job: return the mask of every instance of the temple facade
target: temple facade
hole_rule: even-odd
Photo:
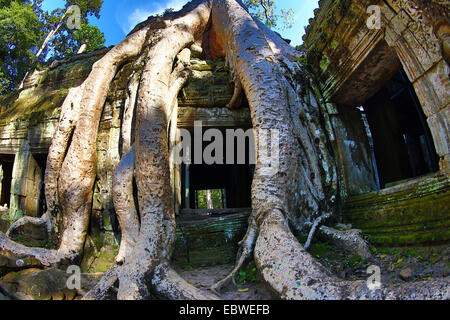
[[[339,171],[340,197],[337,220],[363,230],[375,244],[382,246],[436,244],[450,241],[450,105],[450,89],[448,53],[449,28],[444,16],[431,19],[434,11],[426,12],[412,1],[400,0],[367,1],[363,0],[321,0],[304,38],[305,55],[301,62],[311,75],[311,85],[318,100],[307,94],[305,99],[322,113]],[[2,216],[0,220],[0,231],[6,232],[11,223],[24,216],[40,217],[46,210],[43,182],[47,155],[60,115],[60,108],[70,88],[78,86],[86,79],[92,67],[109,49],[105,49],[55,62],[30,76],[20,94],[0,97],[0,167]],[[179,222],[175,259],[197,263],[228,262],[234,259],[237,245],[245,233],[251,206],[252,163],[237,165],[180,165],[173,163],[171,169],[174,204]],[[86,269],[114,258],[120,228],[114,212],[111,194],[113,175],[125,148],[121,135],[133,119],[133,107],[136,101],[132,88],[138,85],[144,61],[136,60],[123,65],[111,85],[102,116],[97,143],[97,180],[95,184],[89,240],[86,244],[87,257],[84,262]],[[204,128],[246,130],[252,127],[250,111],[245,100],[239,110],[231,110],[226,107],[233,95],[233,80],[224,61],[212,61],[200,57],[191,59],[192,77],[178,97],[178,114],[173,115],[169,135],[172,148],[180,139],[180,129],[193,131],[196,121],[201,121]],[[202,209],[199,203],[199,194],[207,190],[219,191],[220,204],[214,209]],[[45,242],[45,234],[30,231],[34,238]],[[98,248],[110,251],[97,253]]]

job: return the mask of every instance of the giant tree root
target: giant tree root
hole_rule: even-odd
[[[367,259],[373,258],[370,248],[366,241],[361,237],[362,231],[357,229],[342,231],[338,230],[325,226],[321,226],[319,229],[319,236],[339,248],[351,255],[358,255]]]
[[[39,227],[45,227],[50,236],[51,240],[57,240],[55,238],[60,226],[57,219],[59,214],[58,202],[58,185],[57,181],[59,176],[60,169],[63,163],[66,152],[72,135],[77,123],[79,115],[83,86],[80,86],[75,88],[71,88],[61,108],[61,113],[57,128],[50,147],[48,156],[44,181],[47,207],[47,211],[41,218],[23,217],[11,225],[7,233],[8,237],[21,229],[25,228],[29,225]]]
[[[323,214],[323,215],[317,218],[312,225],[311,229],[304,247],[306,251],[307,249],[308,251],[311,245],[315,234],[317,230],[317,229],[323,221],[330,218],[331,216],[331,214]]]
[[[393,298],[432,299],[448,298],[449,290],[449,282],[445,280],[425,282],[420,285],[393,286],[371,291],[364,281],[349,282],[343,281],[332,275],[301,246],[288,227],[288,220],[295,225],[298,215],[328,217],[323,212],[330,212],[337,195],[335,163],[329,155],[322,133],[326,132],[320,122],[320,112],[312,100],[306,105],[300,100],[299,88],[301,84],[297,78],[296,66],[292,63],[289,56],[296,55],[279,41],[274,41],[275,37],[254,21],[235,0],[218,0],[214,2],[213,23],[225,46],[225,50],[232,60],[249,101],[254,128],[278,130],[280,150],[279,169],[269,175],[264,169],[268,155],[257,148],[257,163],[252,191],[253,218],[256,222],[257,232],[254,256],[257,267],[265,281],[284,299],[389,299]],[[414,287],[420,287],[419,292],[409,291]],[[322,219],[312,219],[316,221],[316,229]],[[234,269],[231,278],[236,273]]]
[[[92,72],[81,86],[70,91],[63,105],[60,122],[51,146],[49,155],[45,182],[47,203],[50,209],[42,219],[35,221],[28,221],[18,222],[17,227],[24,223],[45,223],[49,229],[56,227],[55,217],[61,212],[63,229],[58,250],[52,250],[37,248],[28,248],[12,241],[0,233],[0,250],[4,256],[14,256],[37,259],[44,266],[56,266],[61,263],[72,262],[79,258],[82,252],[88,228],[92,197],[92,191],[95,178],[95,171],[96,145],[98,126],[109,86],[119,66],[125,61],[139,54],[147,38],[148,26],[135,32],[110,51],[100,60],[94,64]]]
[[[84,295],[83,300],[105,300],[110,294],[115,295],[117,292],[111,293],[111,290],[114,290],[116,284],[118,280],[118,275],[121,269],[118,264],[113,264],[105,273],[98,283],[97,283],[95,287],[91,289],[88,293]]]
[[[40,248],[31,248],[17,243],[11,240],[4,234],[0,233],[0,255],[16,260],[16,266],[19,268],[27,268],[40,266],[46,267],[50,267],[55,265],[63,259],[59,254],[58,250],[52,250]]]
[[[6,236],[12,238],[19,234],[23,234],[27,230],[31,230],[28,228],[36,228],[44,230],[49,233],[51,232],[50,227],[50,222],[48,216],[44,216],[40,218],[30,217],[24,217],[20,219],[11,225],[6,234]]]
[[[179,276],[168,264],[165,263],[158,266],[155,270],[152,280],[152,292],[158,297],[171,300],[216,300],[220,299],[216,295],[206,292],[204,292],[192,286]]]
[[[116,258],[117,263],[121,264],[125,261],[126,255],[130,253],[136,244],[139,234],[140,224],[133,194],[133,183],[135,164],[135,147],[133,146],[129,152],[124,156],[117,169],[113,182],[113,197],[114,205],[121,229],[121,243],[119,252]]]
[[[151,278],[151,282],[147,284],[151,289],[153,295],[157,298],[171,300],[217,300],[220,298],[211,293],[200,290],[188,283],[183,279],[172,269],[168,263],[162,263],[155,268],[154,273]],[[102,278],[93,289],[84,296],[82,300],[103,300],[109,297],[117,295],[118,289],[119,273],[123,271],[121,266],[115,264],[104,274]]]
[[[304,249],[292,234],[289,229],[282,213],[275,211],[268,215],[262,223],[255,249],[255,261],[264,279],[285,299],[329,300],[356,299],[446,299],[450,299],[450,282],[446,279],[396,285],[385,285],[380,289],[371,291],[365,281],[343,281],[332,275],[316,260],[308,253]]]
[[[141,77],[140,89],[137,96],[135,152],[135,178],[138,189],[139,212],[141,224],[136,238],[137,223],[129,221],[136,220],[134,205],[131,195],[130,183],[132,176],[131,153],[122,160],[116,175],[117,186],[113,194],[125,240],[121,249],[121,254],[117,260],[124,265],[113,267],[121,271],[110,271],[88,297],[100,298],[112,283],[118,282],[117,299],[128,300],[145,299],[151,297],[151,282],[159,295],[164,294],[170,298],[209,298],[214,296],[207,294],[199,294],[199,291],[185,282],[172,270],[165,263],[171,256],[175,239],[175,218],[170,180],[168,141],[167,132],[168,123],[179,92],[190,74],[187,69],[191,52],[188,48],[202,35],[208,23],[210,12],[210,1],[195,1],[187,6],[179,13],[171,14],[165,19],[159,19],[161,28],[151,39],[152,44],[147,53],[145,68]]]
[[[255,220],[251,217],[249,221],[249,226],[246,235],[243,240],[239,244],[239,250],[234,268],[228,276],[211,287],[210,290],[216,294],[219,295],[220,290],[229,285],[231,281],[237,288],[236,277],[238,273],[246,261],[250,259],[252,255],[254,246],[258,232]]]

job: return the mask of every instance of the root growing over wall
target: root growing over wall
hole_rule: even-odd
[[[321,222],[334,213],[337,201],[337,175],[335,162],[329,149],[321,111],[312,93],[303,94],[305,80],[301,65],[294,60],[299,54],[267,27],[252,18],[238,0],[194,0],[178,12],[150,18],[136,27],[126,39],[95,64],[87,80],[78,88],[72,89],[64,104],[60,122],[49,154],[46,181],[46,194],[49,211],[43,219],[60,235],[58,250],[26,248],[0,234],[0,253],[47,266],[77,261],[82,251],[87,232],[95,173],[95,149],[99,121],[110,84],[119,68],[130,59],[144,59],[145,67],[140,77],[134,77],[129,99],[137,103],[133,142],[130,128],[132,111],[128,110],[124,142],[126,153],[119,165],[114,180],[113,200],[122,230],[122,243],[116,262],[106,273],[94,289],[86,295],[84,299],[104,299],[114,296],[120,299],[148,299],[151,295],[171,299],[215,299],[222,288],[234,279],[242,264],[253,255],[263,279],[284,299],[357,299],[418,298],[437,299],[448,298],[449,290],[448,282],[436,281],[387,287],[374,291],[368,289],[366,283],[343,281],[332,275],[306,251],[293,235],[290,226],[298,228],[309,222],[315,231]],[[230,275],[212,288],[213,293],[202,292],[186,282],[170,266],[176,230],[172,191],[170,185],[168,126],[176,104],[177,97],[190,75],[189,64],[193,44],[202,39],[216,43],[204,43],[204,48],[215,48],[214,56],[227,58],[236,86],[230,108],[238,107],[241,96],[245,94],[249,103],[255,136],[263,129],[277,134],[280,161],[268,169],[271,158],[262,145],[257,145],[257,161],[252,189],[252,213],[248,232],[241,244],[236,267]],[[133,199],[133,180],[137,186],[138,202]]]

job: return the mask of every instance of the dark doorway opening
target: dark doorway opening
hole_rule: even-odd
[[[362,110],[369,126],[373,143],[380,188],[386,188],[398,182],[431,173],[439,170],[439,159],[436,153],[432,136],[423,111],[414,89],[403,69],[400,69],[386,85],[373,97],[363,105]]]
[[[232,128],[222,127],[217,129],[222,133],[223,141],[223,164],[206,164],[204,161],[200,164],[195,164],[194,153],[195,148],[194,129],[188,129],[191,133],[192,140],[191,147],[191,164],[182,164],[181,169],[181,188],[182,212],[192,212],[189,210],[203,210],[205,205],[204,198],[209,190],[212,196],[212,201],[217,212],[224,213],[234,211],[228,209],[247,209],[251,207],[251,189],[255,167],[251,160],[249,149],[255,147],[251,143],[249,139],[245,139],[245,163],[239,165],[238,156],[238,147],[239,143],[236,138],[234,142],[234,152],[235,158],[232,164],[227,164],[227,130],[242,130],[245,132],[251,128]],[[202,151],[213,142],[202,142]],[[207,130],[212,128],[204,128],[203,133]]]
[[[40,178],[39,188],[38,205],[38,209],[37,216],[40,217],[46,212],[47,208],[46,204],[45,191],[45,184],[44,182],[45,178],[45,174],[48,154],[33,154],[33,156],[40,170],[41,175]]]
[[[1,168],[0,172],[1,186],[1,194],[0,207],[5,205],[10,206],[11,186],[12,183],[13,171],[15,156],[13,155],[0,155],[0,162]]]

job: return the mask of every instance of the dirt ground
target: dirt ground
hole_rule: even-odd
[[[405,282],[430,280],[436,278],[445,278],[450,276],[450,245],[444,245],[428,247],[377,248],[372,246],[373,259],[365,259],[359,256],[350,256],[326,243],[317,242],[313,245],[310,251],[319,261],[342,279],[351,280],[364,280],[368,278],[367,270],[369,266],[375,265],[381,268],[381,279],[383,284],[391,284]]]
[[[315,257],[326,267],[339,277],[348,280],[366,280],[369,276],[367,272],[368,267],[374,265],[381,268],[381,284],[388,284],[428,280],[438,278],[450,278],[450,244],[430,247],[384,248],[374,248],[372,245],[373,259],[365,259],[359,256],[350,256],[327,243],[317,242],[312,245],[310,252]],[[237,278],[237,287],[231,284],[223,290],[220,298],[227,300],[275,300],[280,298],[269,290],[259,277],[254,262],[250,262],[239,274]],[[174,269],[186,280],[197,288],[205,291],[218,281],[226,277],[233,268],[232,264],[198,267],[179,265],[174,265]],[[18,273],[11,273],[0,279],[0,284],[10,277],[9,287],[19,289],[21,282],[23,289],[27,290],[27,285],[23,288],[23,283],[28,283],[22,279],[30,272],[26,270]],[[82,291],[86,292],[95,285],[101,276],[100,274],[92,274],[82,276]],[[51,294],[50,299],[64,299],[64,295],[58,294]],[[81,299],[82,293],[76,295],[72,295],[70,300],[75,299]],[[4,295],[0,289],[0,300],[9,299]],[[21,294],[26,297],[27,292]]]
[[[423,281],[438,278],[450,278],[450,244],[428,247],[377,248],[372,246],[373,259],[365,259],[356,255],[352,256],[340,250],[325,242],[317,242],[312,245],[310,252],[315,257],[326,267],[341,279],[350,280],[366,280],[371,275],[367,274],[368,267],[373,265],[381,268],[381,284],[391,284],[405,282]],[[222,292],[221,298],[228,300],[264,300],[279,299],[260,280],[253,262],[251,262],[240,274],[237,280],[238,284],[237,288],[232,284]],[[178,273],[185,279],[198,288],[205,290],[216,282],[222,279],[233,269],[232,264],[207,267],[193,268],[185,265],[174,266]]]
[[[274,300],[278,299],[276,295],[272,294],[263,282],[259,280],[254,263],[251,263],[242,270],[237,278],[238,288],[231,284],[221,292],[220,298],[227,300]],[[186,280],[191,284],[200,289],[205,290],[224,278],[233,270],[233,264],[226,264],[228,265],[223,265],[195,268],[195,269],[184,266],[174,266],[175,270]]]

